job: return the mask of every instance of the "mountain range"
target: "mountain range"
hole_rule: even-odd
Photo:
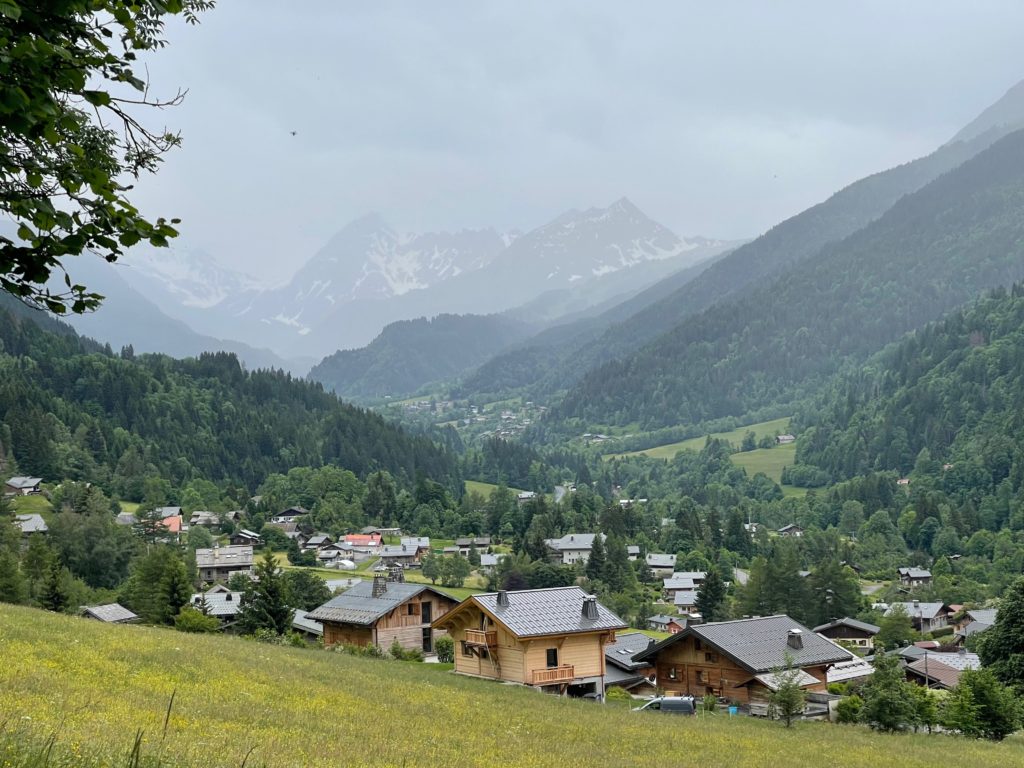
[[[127,254],[119,276],[173,318],[186,324],[197,333],[273,350],[279,357],[317,359],[340,349],[363,347],[391,322],[455,313],[494,313],[526,305],[521,311],[533,320],[552,320],[634,292],[683,267],[706,260],[734,244],[703,238],[681,238],[648,217],[624,198],[606,208],[571,211],[526,234],[500,233],[492,229],[401,235],[376,214],[363,217],[344,227],[283,286],[267,287],[248,276],[217,266],[202,250],[172,246],[169,253],[147,249]]]

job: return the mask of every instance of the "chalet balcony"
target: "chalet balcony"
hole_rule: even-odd
[[[562,665],[560,666],[542,669],[537,669],[532,671],[532,685],[549,685],[566,683],[570,683],[575,678],[574,665]]]
[[[465,632],[465,644],[473,646],[492,648],[497,647],[497,631],[493,630],[487,631],[481,630],[467,629]]]

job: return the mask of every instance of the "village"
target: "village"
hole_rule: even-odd
[[[304,531],[305,508],[293,506],[276,512],[258,533],[244,527],[246,512],[184,512],[181,507],[158,507],[150,517],[159,522],[162,543],[180,544],[193,528],[218,529],[227,524],[232,533],[218,535],[213,546],[194,549],[197,582],[186,607],[216,620],[217,630],[233,634],[254,578],[260,550],[286,568],[339,574],[324,581],[333,597],[306,610],[292,606],[290,635],[318,648],[372,650],[376,653],[451,665],[453,673],[530,687],[545,693],[604,702],[610,698],[631,698],[639,705],[666,697],[685,697],[707,708],[721,707],[733,714],[778,717],[778,694],[783,687],[799,690],[800,718],[839,721],[843,701],[874,675],[879,655],[893,658],[906,682],[945,694],[957,687],[963,671],[980,669],[980,658],[967,647],[996,622],[997,610],[913,598],[932,584],[932,574],[922,567],[900,567],[892,575],[892,584],[907,600],[870,603],[877,616],[904,627],[904,645],[876,646],[882,626],[840,615],[811,628],[784,614],[756,615],[706,622],[699,609],[708,572],[680,569],[677,554],[645,552],[638,545],[626,545],[628,561],[649,570],[658,588],[657,611],[632,627],[579,584],[530,589],[484,588],[511,551],[489,536],[469,536],[435,545],[428,536],[405,536],[400,528],[370,526],[343,536]],[[544,541],[550,563],[583,572],[594,551],[606,544],[605,534],[573,533]],[[78,613],[85,618],[113,624],[137,624],[141,618],[124,605],[83,605]],[[5,496],[14,499],[41,494],[41,479],[15,476],[5,483]],[[13,519],[25,542],[48,533],[43,516],[17,513]],[[286,541],[308,566],[289,564],[286,553],[273,554],[264,537]],[[774,537],[799,539],[806,531],[790,523],[772,533]],[[745,585],[750,573],[736,567],[725,585]],[[116,523],[136,526],[138,518],[123,512]],[[622,500],[624,510],[645,500]],[[535,495],[523,493],[517,502],[529,503]],[[472,573],[474,588],[464,587]]]

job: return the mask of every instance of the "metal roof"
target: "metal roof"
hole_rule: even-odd
[[[381,596],[372,597],[373,580],[364,580],[307,614],[307,618],[317,621],[364,625],[371,625],[398,606],[424,591],[429,591],[451,600],[453,599],[444,593],[427,585],[402,582],[386,582],[386,590]]]
[[[844,626],[859,630],[873,635],[879,633],[880,629],[878,626],[864,622],[848,617],[844,617],[818,626],[813,629],[814,633],[822,632],[826,630]]]
[[[215,588],[203,593],[196,593],[191,596],[190,603],[193,607],[199,607],[205,598],[207,614],[217,618],[229,618],[235,616],[240,610],[243,592],[233,592],[222,589]]]
[[[495,617],[517,637],[524,637],[565,634],[622,629],[627,627],[626,623],[598,602],[597,607],[598,619],[588,619],[583,616],[583,601],[590,596],[578,586],[512,591],[507,592],[508,606],[498,606],[498,593],[473,594],[468,600],[474,602]]]
[[[82,613],[104,622],[113,623],[123,623],[139,620],[138,616],[128,609],[116,603],[96,606],[83,606]]]
[[[688,589],[681,589],[676,592],[673,599],[673,604],[677,607],[688,607],[696,605],[698,592],[696,590]]]
[[[627,671],[631,671],[649,666],[648,662],[640,662],[634,661],[633,656],[655,642],[651,637],[640,632],[617,633],[615,642],[606,644],[604,650],[607,662]]]
[[[945,661],[940,661],[931,654],[926,657],[919,659],[907,665],[906,670],[922,678],[928,683],[935,682],[942,688],[953,689],[958,683],[962,670],[948,665]]]
[[[13,477],[6,481],[5,485],[22,490],[29,488],[33,488],[42,482],[41,478],[18,476],[17,477]]]
[[[909,578],[931,578],[932,574],[927,570],[915,567],[898,567],[898,572],[901,576]]]
[[[885,612],[884,616],[890,616],[896,605],[902,606],[908,616],[912,619],[920,617],[924,619],[932,619],[947,608],[943,602],[920,602],[916,605],[912,602],[893,602]]]
[[[853,654],[827,639],[815,634],[798,622],[785,615],[692,625],[641,653],[637,660],[653,659],[661,649],[686,637],[694,636],[711,645],[732,658],[736,663],[754,673],[767,672],[785,667],[788,655],[796,666],[805,667],[850,660],[855,658]],[[787,643],[790,630],[797,630],[801,632],[802,648],[793,648]]]
[[[556,539],[546,539],[545,544],[552,549],[557,551],[568,550],[592,550],[594,538],[598,534],[588,533],[572,533]],[[601,534],[603,543],[606,539],[605,534]]]
[[[195,549],[196,566],[201,569],[205,568],[235,566],[242,568],[247,568],[253,565],[253,547],[249,545],[233,545],[221,547]]]
[[[385,558],[394,557],[415,557],[419,550],[419,548],[413,545],[384,545],[381,551],[381,556]]]
[[[293,628],[300,630],[319,636],[323,636],[323,627],[321,623],[309,618],[309,613],[295,608],[292,623]]]
[[[23,534],[44,533],[48,531],[48,527],[41,515],[35,513],[31,514],[23,514],[15,516],[15,524],[19,526]]]
[[[760,682],[772,691],[778,691],[782,684],[785,682],[784,675],[776,672],[769,672],[756,675],[755,679]],[[795,682],[800,688],[819,683],[818,679],[807,673],[802,670],[796,670]]]
[[[991,625],[996,622],[998,609],[973,609],[966,612],[971,617],[973,621]]]
[[[651,567],[665,568],[670,567],[675,568],[677,558],[676,554],[651,553],[646,554],[646,562]]]
[[[826,677],[826,683],[840,682],[867,677],[874,673],[874,666],[862,657],[851,661],[841,662],[832,666],[827,670]]]

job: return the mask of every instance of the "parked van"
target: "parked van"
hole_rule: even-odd
[[[693,697],[687,696],[682,697],[657,697],[640,707],[634,708],[634,711],[655,711],[672,714],[691,715],[695,715],[696,711],[696,706]]]

